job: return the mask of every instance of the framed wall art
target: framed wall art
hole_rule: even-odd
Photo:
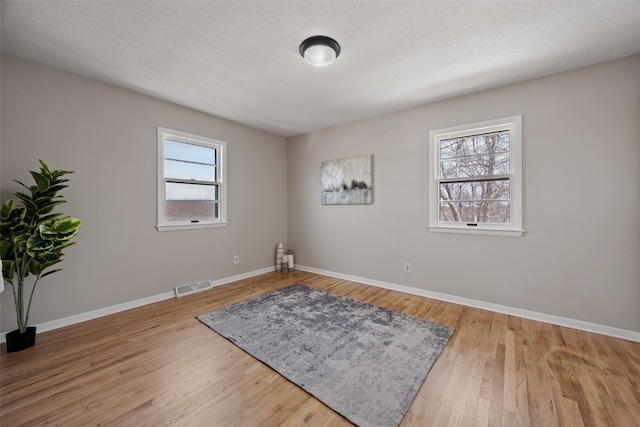
[[[321,201],[323,205],[338,205],[373,204],[373,176],[372,172],[373,160],[373,155],[372,154],[322,162],[321,169]]]

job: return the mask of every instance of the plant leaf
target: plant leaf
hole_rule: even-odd
[[[56,236],[58,233],[56,229],[54,228],[55,224],[51,221],[48,221],[41,223],[38,228],[38,230],[41,235],[48,235],[45,237],[49,238],[51,234],[51,236]]]
[[[62,254],[61,250],[67,247],[74,245],[76,242],[68,240],[64,241],[61,241],[63,242],[57,244],[55,248],[56,251],[60,251],[60,254]]]
[[[34,179],[35,180],[39,190],[43,192],[48,190],[50,186],[50,180],[44,175],[34,171],[30,171],[31,174]]]
[[[54,242],[50,240],[45,238],[39,234],[37,234],[30,237],[27,241],[26,247],[27,253],[31,256],[37,256],[39,252],[46,252],[51,250],[54,246]]]
[[[23,187],[28,190],[30,190],[30,187],[26,185],[20,181],[16,180],[12,180],[17,183]]]
[[[65,203],[65,200],[57,200],[57,201],[46,203],[48,204],[39,207],[37,211],[39,215],[44,215],[49,213],[52,212],[55,207],[56,206],[60,204]]]
[[[62,213],[52,213],[52,214],[41,217],[39,221],[41,223],[48,221],[49,221],[52,219],[54,219],[62,215]]]
[[[14,205],[14,199],[9,199],[3,204],[1,209],[0,210],[0,219],[4,220],[9,217]]]
[[[80,219],[68,217],[60,219],[54,227],[59,233],[66,234],[75,233],[76,231],[82,223]]]
[[[0,257],[3,261],[7,259],[7,256],[11,250],[13,245],[11,241],[9,240],[4,240],[0,241]]]
[[[36,276],[39,276],[42,272],[42,267],[40,263],[36,260],[32,259],[28,266],[29,270],[30,273]]]
[[[16,271],[15,266],[15,262],[11,262],[11,264],[9,264],[9,270],[8,274],[5,275],[4,267],[3,270],[3,275],[5,278],[6,280],[7,276],[12,282],[14,275],[15,277]]]
[[[41,275],[41,278],[57,272],[62,271],[62,269],[56,269],[49,271],[44,273],[44,274]]]
[[[39,162],[41,166],[41,169],[45,171],[50,172],[50,171],[47,164],[41,159],[39,159]]]
[[[35,210],[37,209],[37,204],[33,201],[32,196],[28,195],[24,193],[18,192],[19,193],[15,193],[15,196],[21,200],[26,208],[28,209]]]
[[[56,259],[50,261],[44,262],[41,264],[42,270],[43,271],[52,266],[61,262],[62,260],[62,258],[61,257],[57,257]]]
[[[48,191],[52,191],[56,193],[61,190],[68,187],[68,185],[59,184],[55,184],[50,187]],[[62,196],[57,196],[60,197]],[[58,180],[57,182],[59,182]]]

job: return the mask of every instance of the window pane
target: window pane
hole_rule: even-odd
[[[165,182],[165,200],[183,200],[216,201],[218,198],[218,185],[191,184],[183,183]]]
[[[440,140],[440,158],[443,159],[492,154],[501,153],[508,153],[510,149],[510,140],[509,131],[498,132],[469,136],[458,138],[446,139]]]
[[[522,236],[522,181],[521,164],[522,134],[521,129],[522,117],[517,115],[429,131],[429,160],[434,169],[429,174],[429,230],[436,232],[514,236]]]
[[[462,223],[510,223],[510,201],[493,201],[471,202],[447,201],[440,202],[439,216],[439,220],[443,222]]]
[[[196,145],[164,139],[164,155],[165,159],[172,159],[202,163],[210,165],[216,165],[216,150],[213,148]]]
[[[214,219],[218,217],[218,185],[188,184],[167,182],[165,185],[166,190],[165,213],[165,220],[169,221],[174,220],[193,220]]]
[[[441,201],[453,200],[454,201],[493,200],[510,200],[510,183],[509,179],[498,179],[500,180],[474,181],[447,183],[440,183],[439,188],[439,197]]]
[[[461,158],[441,159],[441,178],[448,178],[471,177],[499,175],[504,175],[509,174],[510,170],[509,159],[509,154],[473,156]]]
[[[157,139],[158,185],[157,227],[159,231],[198,228],[205,226],[226,226],[226,185],[224,177],[224,170],[226,158],[226,142],[179,131],[158,127]]]
[[[169,221],[176,220],[195,220],[214,219],[218,218],[218,202],[212,201],[188,200],[167,200],[165,203],[165,220]]]
[[[177,161],[165,159],[164,162],[164,178],[170,178],[191,180],[208,181],[212,182],[216,181],[216,166],[188,163],[181,161]]]

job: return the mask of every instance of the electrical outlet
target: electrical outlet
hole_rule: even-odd
[[[404,271],[408,273],[411,271],[411,264],[409,263],[405,263],[404,266]]]
[[[240,260],[240,256],[238,255],[234,255],[234,256],[233,260],[234,264],[239,264]]]

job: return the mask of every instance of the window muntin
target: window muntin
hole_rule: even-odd
[[[226,210],[224,199],[226,192],[224,174],[225,142],[158,127],[158,168],[159,172],[158,195],[158,229],[199,228],[203,226],[213,226],[226,224],[225,214]]]
[[[521,235],[521,143],[520,116],[507,118],[430,132],[430,152],[434,168],[430,175],[430,230],[435,231],[470,232],[474,233],[483,232],[496,233],[506,232],[516,235]]]

